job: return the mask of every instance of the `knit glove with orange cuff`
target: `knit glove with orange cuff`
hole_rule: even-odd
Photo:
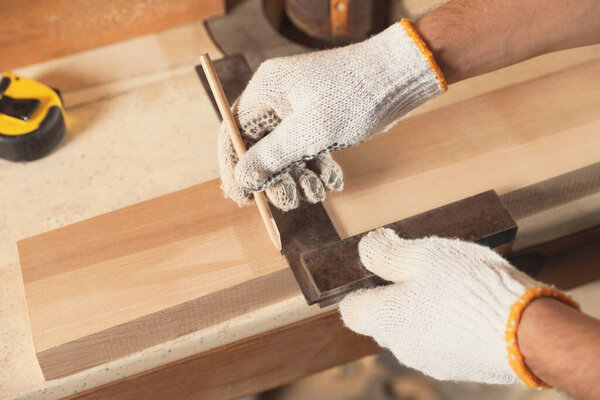
[[[452,380],[507,384],[521,380],[527,387],[542,388],[548,387],[530,372],[522,358],[516,340],[516,333],[522,311],[535,297],[550,296],[578,309],[577,304],[560,291],[536,281],[513,267],[503,258],[487,247],[454,239],[432,237],[416,240],[402,240],[391,230],[382,228],[368,234],[359,243],[360,258],[366,268],[385,279],[394,283],[388,286],[362,290],[350,294],[340,304],[341,315],[346,325],[358,333],[371,336],[383,347],[390,349],[400,362],[440,380]]]
[[[219,131],[219,163],[223,189],[226,196],[243,206],[251,197],[251,191],[265,190],[267,196],[276,207],[287,210],[298,207],[300,198],[313,203],[324,200],[327,190],[342,190],[343,180],[341,169],[328,154],[332,151],[357,145],[376,133],[386,130],[397,120],[428,100],[445,91],[446,83],[430,52],[408,20],[403,20],[364,42],[344,47],[294,56],[268,60],[261,65],[232,109],[243,136],[250,147],[248,151],[239,161],[223,125]]]

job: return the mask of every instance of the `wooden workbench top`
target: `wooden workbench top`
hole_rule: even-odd
[[[215,59],[221,55],[207,37],[202,23],[193,23],[179,28],[32,66],[15,71],[62,89],[67,107],[69,133],[59,148],[48,157],[30,164],[15,164],[0,160],[0,186],[2,190],[0,213],[0,335],[2,367],[0,371],[0,398],[59,398],[159,366],[267,330],[309,317],[325,310],[307,307],[299,295],[276,304],[106,364],[61,379],[45,382],[39,369],[32,343],[21,274],[15,244],[18,240],[135,203],[175,191],[216,177],[216,135],[201,136],[198,132],[217,132],[218,120],[193,70],[196,55],[208,51]],[[555,71],[588,59],[600,57],[600,47],[590,47],[552,55],[453,86],[448,94],[428,104],[416,114],[510,84]]]

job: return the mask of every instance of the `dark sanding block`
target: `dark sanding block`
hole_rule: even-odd
[[[318,303],[323,307],[339,301],[349,292],[360,288],[371,287],[388,283],[363,268],[358,253],[358,244],[364,233],[341,240],[323,206],[303,203],[299,209],[284,213],[272,208],[276,220],[282,236],[283,252],[294,273],[308,304]],[[488,191],[399,221],[385,226],[395,231],[403,238],[412,239],[435,235],[473,241],[493,248],[512,242],[516,236],[518,226],[495,191]]]

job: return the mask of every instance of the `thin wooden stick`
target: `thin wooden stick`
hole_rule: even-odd
[[[218,107],[238,157],[241,158],[246,152],[246,148],[219,80],[209,55],[205,53],[199,57],[205,74]],[[254,192],[253,194],[264,224],[270,238],[279,252],[282,248],[280,234],[274,219],[268,206],[266,198],[263,192]]]

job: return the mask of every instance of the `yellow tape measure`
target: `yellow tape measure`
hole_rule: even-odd
[[[0,157],[13,161],[30,161],[38,159],[50,153],[61,140],[65,132],[64,109],[60,94],[55,90],[38,82],[10,73],[4,73],[0,80]]]

